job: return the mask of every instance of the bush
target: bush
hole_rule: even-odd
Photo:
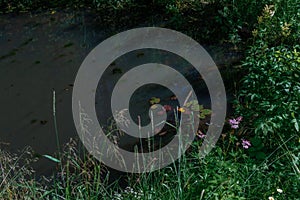
[[[249,51],[244,67],[248,67],[249,71],[248,75],[243,79],[243,86],[240,94],[240,98],[243,98],[243,107],[240,107],[242,113],[252,123],[255,128],[255,133],[268,140],[272,143],[280,136],[285,139],[299,132],[300,118],[300,46],[294,46],[293,48],[289,48],[282,46],[265,49],[264,51],[254,47]]]
[[[111,8],[115,10],[123,10],[137,5],[137,4],[136,0],[93,0],[93,4],[98,8],[103,8],[108,9],[106,8]]]
[[[237,110],[244,116],[249,123],[249,127],[254,130],[256,135],[264,140],[264,143],[274,147],[293,136],[296,146],[298,138],[297,133],[300,129],[300,56],[300,52],[299,39],[299,9],[296,5],[294,0],[291,0],[286,3],[278,2],[273,5],[266,5],[258,18],[258,22],[255,28],[252,32],[254,37],[252,46],[249,47],[243,67],[247,74],[242,81],[239,97],[240,103]]]
[[[236,44],[247,41],[251,36],[251,32],[256,22],[256,18],[260,13],[265,4],[269,4],[273,0],[267,0],[257,1],[247,0],[237,1],[225,0],[217,1],[213,0],[201,1],[179,0],[166,1],[164,0],[154,0],[156,4],[164,5],[167,13],[171,21],[171,26],[187,34],[200,41],[210,42],[223,41],[230,42]]]
[[[55,8],[65,8],[72,5],[74,8],[79,7],[80,7],[87,1],[83,0],[50,0],[52,1],[44,0],[0,0],[0,5],[1,9],[0,13],[21,12],[36,11],[44,9]]]
[[[151,15],[165,23],[167,19],[166,27],[177,30],[187,34],[197,40],[203,43],[208,43],[229,42],[237,45],[245,42],[252,37],[251,32],[257,21],[257,17],[266,4],[273,4],[275,0],[264,0],[260,1],[244,0],[239,1],[225,0],[216,1],[216,0],[199,1],[183,0],[93,0],[55,0],[51,1],[41,0],[0,0],[0,5],[3,9],[0,12],[23,12],[40,10],[52,8],[58,8],[62,9],[69,8],[78,9],[76,8],[84,9],[88,8],[93,10],[97,10],[98,15],[106,18],[115,16],[110,23],[115,23],[121,18],[125,18],[125,22],[134,21],[138,18],[143,20]],[[280,9],[285,7],[285,3],[276,3],[279,5],[278,10],[278,15],[282,14]],[[296,0],[289,0],[289,3],[293,3],[293,6],[297,9]]]

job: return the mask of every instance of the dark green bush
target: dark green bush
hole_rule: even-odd
[[[93,0],[93,4],[98,8],[113,8],[115,10],[122,10],[127,9],[133,6],[135,6],[137,5],[137,1],[135,0]]]
[[[35,11],[52,8],[65,8],[71,6],[75,8],[77,7],[81,7],[82,6],[88,2],[92,1],[90,0],[41,0],[0,0],[0,6],[1,8],[0,13],[21,12]]]
[[[160,0],[154,0],[155,3],[165,6],[166,12],[170,18],[173,27],[190,35],[200,41],[211,42],[215,43],[217,41],[225,41],[237,44],[243,41],[247,41],[251,36],[251,31],[255,25],[257,16],[261,13],[262,8],[267,4],[271,3],[273,0],[264,0],[260,1],[244,0],[239,1],[223,0],[218,1],[214,0],[201,1],[181,0],[174,0],[170,1]]]
[[[264,143],[271,147],[277,146],[284,140],[292,137],[298,146],[298,137],[300,122],[300,66],[299,23],[300,18],[297,5],[295,0],[291,0],[287,2],[278,2],[272,5],[266,5],[258,19],[255,29],[252,31],[253,37],[253,44],[249,47],[243,67],[247,73],[242,82],[239,97],[240,103],[237,110],[247,119],[249,127],[254,130],[255,134],[264,140]]]
[[[136,21],[135,16],[142,19],[150,15],[152,15],[162,20],[167,20],[167,27],[181,31],[198,40],[202,43],[206,43],[229,42],[235,44],[239,44],[245,42],[252,37],[251,33],[257,22],[257,17],[261,12],[265,5],[271,5],[276,3],[277,7],[276,15],[282,15],[286,6],[285,2],[270,0],[255,1],[251,0],[242,0],[238,1],[226,0],[222,0],[218,1],[214,0],[201,1],[181,0],[60,0],[55,0],[51,1],[43,0],[0,0],[1,12],[23,12],[40,10],[52,8],[79,8],[83,9],[90,8],[97,11],[101,18],[111,16],[118,18],[126,18],[126,21]],[[297,5],[295,0],[290,0],[289,3],[294,3],[293,7],[297,10]],[[116,19],[112,19],[111,21],[116,21]]]
[[[281,46],[269,48],[262,50],[258,47],[252,47],[248,54],[244,67],[248,67],[249,71],[248,75],[244,78],[242,90],[240,92],[240,97],[243,98],[243,105],[242,112],[247,119],[253,123],[253,127],[255,127],[255,133],[259,135],[273,143],[280,142],[279,136],[286,139],[291,136],[299,132],[300,120],[300,46],[297,45],[292,48]]]

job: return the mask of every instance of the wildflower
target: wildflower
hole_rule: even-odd
[[[259,16],[258,19],[257,19],[259,24],[261,24],[263,21],[263,17],[261,16]]]
[[[226,134],[221,134],[223,140],[226,136]]]
[[[242,140],[242,145],[244,149],[248,149],[251,145],[250,141],[243,139]]]
[[[230,119],[229,122],[231,126],[231,128],[236,129],[238,128],[238,124],[240,124],[235,120],[237,119]]]
[[[235,119],[239,122],[242,121],[243,117],[241,116],[240,116],[237,118]]]
[[[252,34],[255,38],[258,34],[258,31],[259,30],[255,29],[252,31]]]
[[[178,111],[181,112],[185,112],[185,109],[183,108],[178,108]]]
[[[286,21],[283,26],[281,26],[282,31],[282,35],[286,37],[290,35],[291,31],[289,27],[292,25],[290,23],[289,25]]]
[[[276,200],[271,196],[267,198],[269,199],[267,200]]]
[[[173,108],[169,105],[165,105],[162,107],[166,110],[164,111],[171,111],[172,109]]]
[[[265,17],[265,18],[272,17],[273,17],[275,13],[275,9],[274,5],[265,5],[263,12]]]
[[[198,130],[196,135],[200,138],[203,139],[206,135],[199,130]]]
[[[283,190],[278,188],[277,191],[278,193],[282,193],[283,191]]]
[[[238,126],[239,124],[242,120],[243,119],[242,116],[239,116],[239,117],[235,119],[230,119],[229,122],[230,126],[231,124],[231,128],[236,129],[240,126]]]

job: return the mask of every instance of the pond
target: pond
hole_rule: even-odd
[[[15,153],[26,146],[31,146],[40,156],[45,154],[52,155],[57,151],[57,145],[53,114],[53,90],[56,94],[56,118],[58,127],[59,143],[64,145],[71,138],[77,137],[72,115],[72,89],[77,72],[84,59],[92,49],[105,39],[113,35],[113,31],[96,22],[94,16],[89,13],[56,12],[56,13],[8,15],[0,15],[0,22],[0,108],[1,112],[0,129],[0,135],[1,147]],[[223,74],[228,75],[227,68],[238,61],[242,56],[224,45],[204,46],[220,68],[226,68]],[[113,81],[120,77],[125,70],[127,62],[137,61],[150,52],[144,51],[129,54],[130,61],[121,59],[112,64],[111,73],[107,73],[107,79]],[[138,93],[137,104],[134,108],[138,110],[146,107],[149,98],[162,94],[159,98],[164,99],[168,98],[169,93],[151,92],[153,88],[149,87],[142,92]],[[55,163],[42,157],[34,166],[38,175],[49,175],[55,167]],[[209,108],[210,104],[210,98],[205,86],[201,80],[197,91],[201,98],[199,98],[200,103]],[[99,86],[99,90],[111,90],[112,83],[104,86]],[[135,27],[152,26],[156,25],[149,22],[145,22]],[[186,71],[187,76],[193,76],[193,71]],[[101,95],[98,91],[97,98],[101,99]]]

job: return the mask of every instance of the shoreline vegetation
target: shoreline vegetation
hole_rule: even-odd
[[[38,155],[28,146],[17,155],[4,150],[6,145],[0,142],[0,199],[111,199],[115,200],[150,199],[168,200],[173,199],[219,199],[230,200],[259,199],[272,200],[282,199],[294,200],[299,199],[300,189],[300,66],[300,48],[299,44],[300,32],[300,8],[297,0],[288,0],[284,1],[272,0],[253,1],[249,0],[234,1],[224,0],[219,1],[163,0],[68,0],[56,1],[0,0],[1,14],[15,16],[25,13],[46,13],[51,14],[59,11],[74,12],[87,9],[95,16],[95,20],[115,31],[124,28],[135,27],[147,19],[160,21],[164,27],[180,31],[205,44],[228,44],[237,52],[244,52],[238,63],[237,76],[228,85],[232,88],[230,92],[234,99],[232,103],[234,112],[231,116],[227,116],[224,128],[216,146],[205,158],[199,158],[199,149],[206,135],[206,129],[197,130],[195,140],[184,156],[167,167],[150,173],[134,174],[118,173],[108,169],[84,150],[77,139],[72,139],[51,155]],[[41,158],[48,159],[55,164],[56,168],[52,176],[37,177],[31,165]],[[60,134],[58,129],[56,137]],[[185,112],[183,107],[180,112]]]

